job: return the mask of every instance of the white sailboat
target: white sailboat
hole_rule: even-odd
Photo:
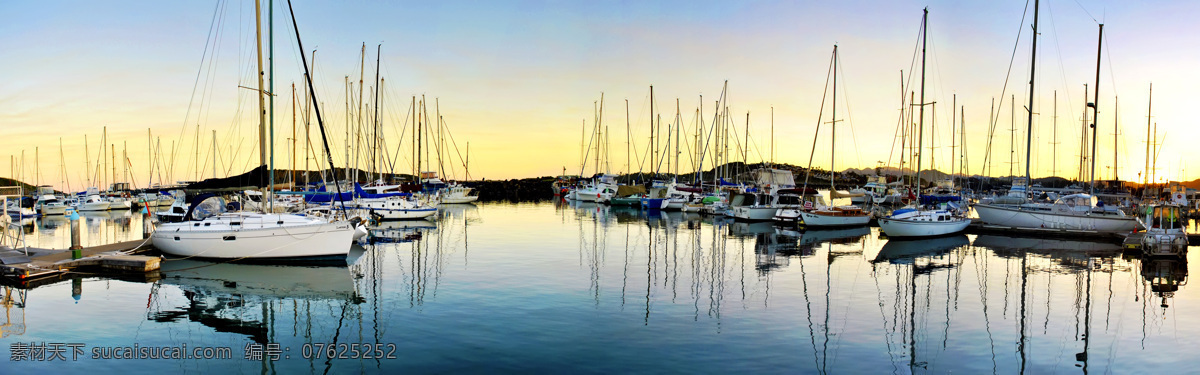
[[[965,217],[944,209],[930,209],[918,206],[917,207],[898,210],[888,217],[877,219],[881,229],[888,237],[929,237],[946,235],[961,232],[970,224],[970,220]],[[915,105],[919,106],[918,151],[922,147],[923,139],[923,116],[925,100],[924,90],[925,48],[927,28],[928,9],[924,9],[922,27],[922,69],[920,103]],[[916,168],[915,182],[919,187],[920,181],[920,169],[922,157],[922,153],[918,153]]]
[[[225,201],[219,197],[203,195],[194,200],[183,222],[161,224],[151,237],[154,246],[165,253],[177,256],[240,260],[244,259],[267,260],[302,260],[346,257],[356,234],[355,225],[345,221],[332,222],[323,218],[299,215],[252,212],[225,212]],[[267,166],[266,117],[262,74],[259,75],[260,162]],[[315,106],[329,166],[333,168],[319,107]],[[308,72],[308,65],[301,53],[310,92],[314,105],[317,101]],[[259,46],[258,71],[262,72],[261,25],[257,25]],[[256,0],[256,23],[260,23],[259,4]],[[303,50],[297,30],[297,45]]]
[[[1135,230],[1139,225],[1135,218],[1115,208],[1099,205],[1093,195],[1080,193],[1065,196],[1050,204],[1024,204],[1010,205],[997,203],[976,205],[975,210],[984,224],[1021,230],[1048,230],[1079,235],[1092,234],[1105,235],[1113,233],[1126,233]],[[1032,128],[1034,82],[1033,67],[1031,67],[1029,115],[1029,134]],[[1036,58],[1036,40],[1037,10],[1035,7],[1033,50]],[[1027,151],[1026,160],[1029,160],[1033,137],[1027,137]],[[1093,122],[1098,109],[1094,100],[1089,105],[1093,110]],[[1030,181],[1029,162],[1026,166],[1025,182]],[[1098,84],[1094,92],[1098,99]],[[1092,158],[1092,167],[1094,171],[1095,158]],[[1097,82],[1099,82],[1099,71],[1097,71]],[[1093,178],[1092,187],[1094,191],[1095,182]],[[1013,190],[1017,190],[1016,183]]]

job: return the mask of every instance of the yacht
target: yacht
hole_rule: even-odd
[[[1027,229],[1073,231],[1089,231],[1101,233],[1127,233],[1137,229],[1139,225],[1135,217],[1129,216],[1115,207],[1098,204],[1097,198],[1089,194],[1079,193],[1061,197],[1053,203],[1028,203],[1017,205],[991,204],[976,204],[975,210],[984,224],[1020,229]]]
[[[161,223],[151,237],[153,246],[165,253],[176,256],[219,259],[280,260],[311,260],[344,258],[347,254],[356,231],[352,224],[344,221],[330,222],[321,218],[300,215],[247,212],[228,212],[225,200],[207,193],[197,198],[181,222]]]
[[[50,194],[44,194],[39,197],[35,206],[42,216],[54,215],[62,215],[66,212],[68,205],[56,195]]]
[[[79,202],[77,209],[80,211],[105,211],[110,209],[111,202],[102,198],[99,194],[90,194],[85,197],[83,201]]]

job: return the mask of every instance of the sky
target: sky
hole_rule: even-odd
[[[550,1],[326,2],[296,1],[294,14],[310,62],[335,165],[355,164],[345,131],[358,126],[358,90],[364,85],[363,124],[371,130],[377,49],[382,87],[379,121],[384,147],[394,160],[385,170],[412,172],[411,102],[424,98],[429,116],[442,116],[448,135],[442,165],[449,178],[463,179],[467,163],[471,178],[503,179],[579,173],[583,136],[597,123],[596,109],[603,94],[602,126],[608,150],[602,170],[617,173],[654,169],[646,159],[650,136],[650,85],[663,124],[673,124],[677,99],[685,138],[695,134],[697,106],[706,127],[712,126],[714,105],[727,81],[732,161],[739,161],[749,128],[748,160],[808,165],[828,169],[832,153],[839,169],[897,165],[901,83],[919,95],[918,38],[923,8],[929,7],[925,96],[925,141],[936,168],[948,171],[955,154],[950,145],[951,102],[963,110],[968,174],[1023,174],[1033,4],[1022,1],[971,2],[851,1],[827,2],[783,1]],[[10,163],[0,174],[76,191],[113,181],[113,161],[128,156],[129,178],[117,162],[116,179],[136,186],[239,174],[258,165],[254,1],[0,2],[0,119]],[[1096,177],[1111,179],[1115,122],[1119,178],[1140,181],[1145,170],[1149,85],[1154,84],[1152,117],[1161,144],[1155,174],[1159,180],[1199,178],[1185,161],[1200,157],[1200,148],[1189,147],[1197,132],[1186,114],[1200,80],[1199,3],[1184,1],[1070,1],[1041,1],[1030,172],[1035,176],[1077,176],[1085,85],[1095,88],[1098,23],[1105,23],[1100,83]],[[278,168],[291,168],[293,82],[304,103],[303,68],[286,2],[274,2],[274,157]],[[829,126],[815,127],[830,118],[830,102],[822,103],[834,44],[839,50],[837,144],[831,146]],[[684,171],[694,168],[692,142],[684,142],[680,165]],[[303,123],[300,119],[297,165],[304,169]],[[997,100],[996,131],[989,137],[992,101]],[[315,117],[311,122],[311,144],[321,146]],[[312,170],[324,153],[315,149],[309,157]],[[990,172],[982,169],[991,138]],[[101,157],[101,139],[112,148]],[[261,6],[266,29],[268,2]],[[584,174],[596,171],[589,161]]]

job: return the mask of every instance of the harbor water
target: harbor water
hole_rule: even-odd
[[[1200,341],[1200,293],[1188,284],[1188,259],[1147,259],[1123,253],[1119,243],[976,234],[918,240],[886,240],[875,227],[807,231],[675,212],[650,212],[584,203],[444,205],[435,221],[386,222],[372,229],[369,241],[354,247],[346,265],[321,267],[237,264],[165,259],[158,280],[114,280],[81,273],[59,282],[30,289],[5,288],[0,321],[0,342],[10,349],[4,373],[398,373],[402,372],[577,373],[1193,373],[1200,362],[1193,354]],[[141,238],[141,215],[125,213],[82,218],[86,246]],[[64,218],[42,218],[26,223],[29,246],[63,248],[69,245],[69,224]],[[227,347],[229,359],[170,358],[158,359],[108,358],[129,352],[183,346],[216,352]],[[25,345],[65,348],[62,361],[14,358]]]

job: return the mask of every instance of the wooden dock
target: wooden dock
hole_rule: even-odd
[[[83,248],[79,259],[72,259],[72,251],[60,249],[22,248],[15,249],[7,248],[0,250],[0,273],[7,282],[21,286],[29,286],[46,282],[53,282],[74,271],[82,271],[93,272],[105,275],[142,276],[138,278],[156,279],[160,264],[160,258],[156,256],[132,255],[146,252],[152,249],[147,240],[134,240],[119,243]]]

